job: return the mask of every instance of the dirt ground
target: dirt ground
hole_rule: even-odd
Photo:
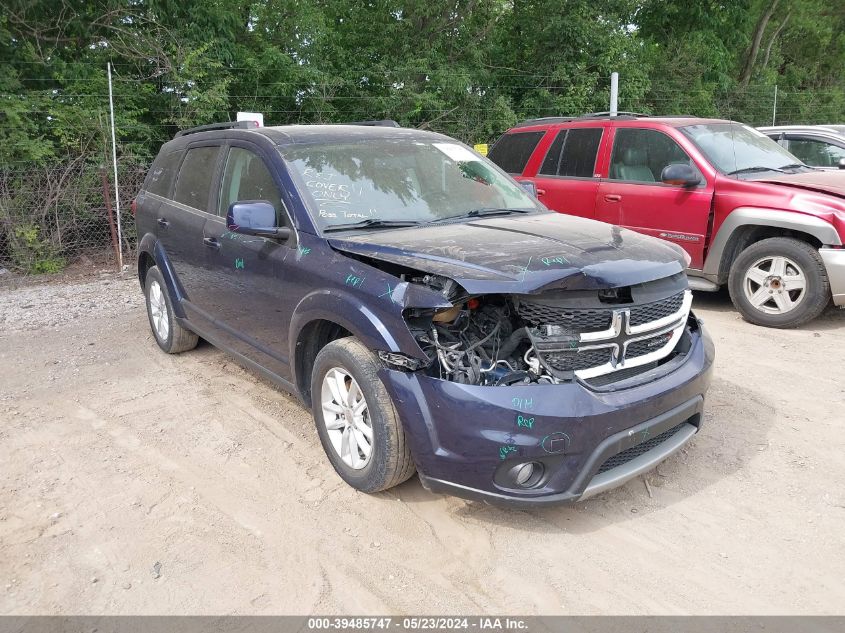
[[[508,510],[427,493],[415,478],[391,491],[370,496],[354,492],[335,475],[323,454],[308,411],[207,344],[178,357],[161,354],[151,336],[136,280],[106,274],[92,280],[0,290],[0,614],[254,614],[303,613],[384,614],[440,613],[585,614],[825,614],[845,612],[845,438],[845,311],[832,311],[808,327],[792,331],[766,330],[741,321],[725,294],[696,296],[696,307],[717,343],[717,365],[703,429],[689,446],[649,476],[579,505],[529,511]]]

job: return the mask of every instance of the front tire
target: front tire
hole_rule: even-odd
[[[823,262],[817,250],[811,245],[796,239],[778,237],[758,241],[742,251],[732,265],[729,277],[729,289],[732,301],[745,320],[758,325],[777,328],[790,328],[799,326],[819,316],[830,301],[830,288]]]
[[[363,492],[371,493],[391,488],[410,478],[415,471],[401,422],[390,397],[378,376],[380,366],[377,357],[354,337],[333,341],[321,349],[315,360],[311,382],[312,410],[322,445],[334,469],[347,484]]]
[[[198,336],[180,325],[175,318],[171,300],[164,279],[157,267],[153,266],[147,271],[145,279],[145,293],[148,316],[153,335],[157,343],[162,350],[171,354],[183,352],[195,348],[198,342]]]

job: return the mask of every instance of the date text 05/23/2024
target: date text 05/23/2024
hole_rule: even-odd
[[[310,617],[307,623],[307,630],[439,630],[518,631],[527,631],[527,624],[525,620],[519,618],[503,617],[406,617],[402,618],[382,617]]]

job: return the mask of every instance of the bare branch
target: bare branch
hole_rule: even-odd
[[[767,25],[779,3],[779,0],[772,0],[770,4],[760,17],[755,27],[751,45],[746,58],[739,80],[742,87],[747,88],[749,82],[752,74],[754,65],[756,61],[763,35]]]
[[[773,34],[767,46],[762,66],[764,70],[768,65],[772,49],[774,44],[780,35],[787,23],[792,13],[789,11]]]

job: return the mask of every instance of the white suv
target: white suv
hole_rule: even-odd
[[[802,126],[774,126],[757,128],[762,132],[780,144],[806,164],[815,167],[823,169],[845,169],[845,125],[808,125]]]

